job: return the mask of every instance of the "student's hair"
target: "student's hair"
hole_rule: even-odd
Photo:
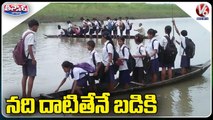
[[[83,16],[82,18],[81,16],[80,20],[84,20]]]
[[[128,19],[130,18],[126,17],[124,18]]]
[[[70,21],[69,19],[67,22],[68,24],[72,22]]]
[[[62,26],[58,25],[58,29],[61,29],[61,27]]]
[[[86,21],[91,21],[88,19],[86,19]]]
[[[188,34],[186,30],[182,30],[181,33],[181,35],[185,37],[186,35],[187,37],[187,33]]]
[[[117,18],[114,18],[115,21],[117,21]]]
[[[139,39],[134,39],[139,43],[143,42],[144,39],[142,35],[141,34],[137,34],[134,36],[138,38]]]
[[[119,20],[122,20],[122,17],[119,17]]]
[[[62,64],[62,67],[69,68],[73,69],[74,67],[73,63],[72,63],[68,61],[64,61]]]
[[[106,17],[107,20],[111,19],[109,18],[111,17]]]
[[[107,31],[103,31],[102,34],[102,38],[103,36],[106,40],[110,40],[109,41],[112,45],[114,50],[115,50],[115,46],[112,40],[112,37],[111,37],[109,32]]]
[[[121,41],[125,42],[125,38],[122,36],[118,36],[117,39],[119,40],[123,40]]]
[[[95,18],[93,18],[93,20],[98,20]]]
[[[138,24],[142,26],[142,23],[140,23]]]
[[[165,33],[168,34],[169,38],[170,37],[171,29],[172,29],[170,25],[167,25],[165,28]]]
[[[95,42],[93,40],[89,40],[87,43],[87,45],[93,48],[95,48]]]
[[[32,28],[34,26],[39,26],[39,24],[37,20],[33,19],[29,21],[28,24],[29,28]]]
[[[155,36],[157,32],[157,31],[151,28],[151,29],[148,30],[147,33],[153,36]]]

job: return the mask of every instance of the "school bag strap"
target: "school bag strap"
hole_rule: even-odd
[[[92,60],[94,65],[96,66],[96,62],[95,55],[95,51],[92,55]]]
[[[26,33],[25,34],[22,39],[21,37],[22,42],[23,41],[24,44],[25,39],[27,36],[28,35],[32,33],[33,35],[34,33],[30,31]],[[28,54],[26,57],[28,60],[29,55],[29,51]]]
[[[126,49],[124,48],[128,49],[129,52],[129,48],[126,46],[124,46],[122,50],[122,53],[124,57],[125,55],[124,49]]]

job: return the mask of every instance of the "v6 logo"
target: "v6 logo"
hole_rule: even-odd
[[[196,9],[196,12],[198,16],[203,17],[207,16],[209,13],[209,7],[205,4],[199,4]]]

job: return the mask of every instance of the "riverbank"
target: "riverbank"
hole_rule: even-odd
[[[137,3],[133,3],[129,4],[125,3],[52,3],[47,6],[31,17],[32,19],[32,17],[39,20],[41,22],[61,22],[69,20],[74,21],[79,21],[80,17],[88,18],[91,19],[95,17],[99,19],[100,20],[105,20],[108,16],[112,18],[124,17],[128,16],[131,19],[140,19],[161,18],[168,18],[173,16],[176,17],[188,17],[188,15],[177,6],[176,5],[166,4],[155,4]]]

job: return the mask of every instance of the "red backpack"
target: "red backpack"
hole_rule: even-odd
[[[24,43],[25,39],[28,34],[32,33],[34,32],[28,32],[23,36],[25,37],[21,38],[15,47],[13,51],[13,56],[14,60],[17,65],[22,65],[23,66],[26,62],[28,58],[29,54],[28,53],[27,58],[25,54]]]

